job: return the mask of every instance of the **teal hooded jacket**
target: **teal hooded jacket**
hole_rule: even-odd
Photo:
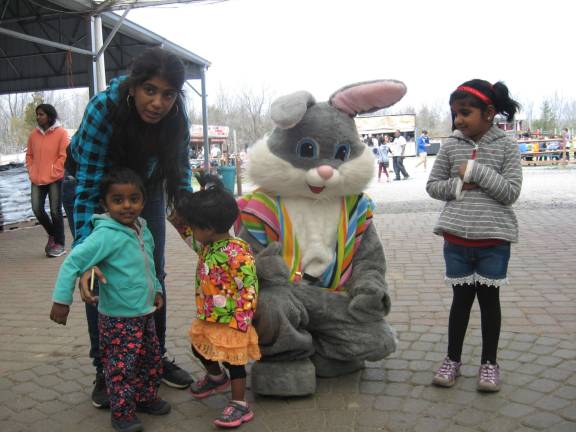
[[[100,283],[98,310],[102,314],[113,317],[134,317],[146,315],[155,310],[154,301],[156,292],[162,293],[162,288],[156,276],[153,257],[154,243],[152,235],[144,219],[138,218],[136,230],[121,224],[106,215],[93,215],[92,222],[94,228],[90,235],[80,244],[74,247],[60,268],[53,293],[52,299],[55,303],[71,305],[77,278],[94,266],[98,266],[107,279],[107,283]]]

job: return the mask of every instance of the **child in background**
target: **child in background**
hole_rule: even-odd
[[[100,185],[101,205],[109,214],[92,216],[93,231],[82,243],[74,247],[60,268],[53,294],[53,303],[50,319],[65,326],[72,301],[76,278],[97,264],[105,277],[100,283],[99,298],[91,297],[87,301],[98,302],[99,322],[99,337],[106,382],[110,400],[112,426],[118,431],[131,432],[142,430],[142,424],[135,415],[135,411],[156,415],[167,414],[171,408],[170,404],[157,396],[162,375],[161,356],[154,318],[154,310],[163,307],[162,288],[156,276],[153,257],[153,239],[144,219],[138,218],[144,205],[144,186],[139,176],[129,168],[114,169],[103,177]]]
[[[196,274],[196,297],[197,315],[189,331],[193,354],[200,360],[207,372],[204,378],[191,385],[190,390],[194,398],[201,399],[225,390],[231,385],[232,398],[218,419],[214,420],[215,425],[226,428],[237,427],[253,418],[254,414],[245,401],[246,365],[249,360],[258,360],[260,356],[257,334],[251,323],[256,308],[258,288],[254,258],[248,244],[230,235],[229,231],[239,214],[239,209],[233,196],[225,190],[219,181],[207,185],[204,178],[200,178],[203,189],[195,193],[183,192],[176,203],[176,212],[170,219],[180,234],[199,256]],[[230,379],[220,366],[221,362],[229,372]]]
[[[424,172],[427,168],[427,157],[428,149],[430,145],[430,140],[428,136],[428,132],[423,129],[421,135],[417,139],[417,151],[420,161],[413,167],[416,168],[422,164],[424,165]]]
[[[383,171],[386,176],[389,183],[390,179],[387,169],[389,165],[389,156],[390,150],[388,146],[389,140],[388,135],[384,135],[384,138],[381,137],[379,145],[377,149],[378,169],[378,180],[379,182]]]
[[[497,354],[501,323],[499,292],[501,286],[507,282],[507,269],[510,256],[510,243],[518,241],[518,223],[511,207],[521,192],[522,174],[518,145],[493,123],[494,116],[501,113],[511,122],[520,105],[509,96],[508,88],[500,81],[493,85],[486,81],[476,79],[464,83],[451,94],[450,101],[454,133],[441,146],[426,186],[429,196],[446,202],[433,232],[444,237],[444,256],[446,268],[446,280],[452,285],[453,297],[448,326],[448,355],[434,376],[433,383],[445,387],[452,387],[460,373],[462,348],[472,305],[477,295],[481,311],[482,355],[477,384],[478,391],[498,392],[501,385]]]

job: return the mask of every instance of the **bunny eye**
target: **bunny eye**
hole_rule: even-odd
[[[313,139],[309,138],[303,138],[298,142],[296,151],[298,156],[305,159],[316,159],[318,154],[318,145]]]
[[[336,147],[336,148],[334,156],[335,159],[340,159],[338,160],[344,161],[348,160],[350,153],[350,145],[348,144],[341,144]]]

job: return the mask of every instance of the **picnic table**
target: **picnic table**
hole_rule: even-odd
[[[563,151],[560,149],[556,150],[528,151],[521,152],[522,165],[547,165],[558,164],[562,162],[561,160]],[[570,160],[565,162],[571,163],[575,162],[574,157]],[[570,149],[566,149],[563,153],[568,153]]]

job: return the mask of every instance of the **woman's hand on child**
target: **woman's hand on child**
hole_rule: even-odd
[[[69,305],[66,305],[57,303],[53,303],[50,314],[50,319],[55,322],[59,324],[66,325],[69,312],[70,308]]]
[[[156,308],[156,310],[158,310],[162,308],[164,304],[164,300],[162,294],[161,294],[158,292],[155,297],[154,304]]]
[[[86,303],[94,305],[98,303],[98,296],[93,293],[90,287],[94,285],[90,281],[92,273],[92,268],[83,274],[80,278],[79,283],[79,289],[82,300]],[[108,283],[104,275],[98,267],[93,266],[94,274],[97,278],[99,282],[104,283]]]

